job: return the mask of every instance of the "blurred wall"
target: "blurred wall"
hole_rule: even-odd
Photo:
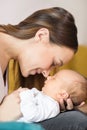
[[[87,9],[87,0],[0,0],[0,24],[6,24],[10,23],[12,24],[16,24],[28,16],[33,12],[39,9],[46,8],[54,6],[59,6],[64,8],[68,10],[74,15],[76,22],[76,23],[78,30],[78,39],[80,44],[87,44],[87,13],[86,15]]]

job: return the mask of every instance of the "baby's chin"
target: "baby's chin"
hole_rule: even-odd
[[[42,91],[44,91],[44,87],[42,87]]]
[[[42,92],[45,94],[47,94],[47,92],[45,88],[45,87],[46,86],[42,87]]]
[[[44,94],[45,90],[44,87],[42,87],[42,91]]]

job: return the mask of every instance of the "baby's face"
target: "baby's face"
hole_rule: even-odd
[[[71,70],[63,70],[61,71],[60,71],[56,74],[53,76],[48,77],[46,81],[45,82],[44,87],[42,89],[43,92],[49,96],[53,97],[54,99],[57,93],[57,95],[63,92],[63,90],[67,91],[68,93],[70,89],[73,89],[73,85],[77,82],[78,84],[80,81],[84,81],[84,78],[79,74]]]
[[[53,98],[56,98],[56,94],[60,93],[63,88],[66,87],[66,84],[62,77],[63,76],[59,74],[61,73],[58,73],[53,76],[49,76],[45,82],[44,87],[42,89],[43,92],[47,95]]]

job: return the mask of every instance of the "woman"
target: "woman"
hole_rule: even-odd
[[[8,93],[8,89],[9,85],[7,80],[9,71],[8,70],[8,64],[11,59],[13,59],[18,62],[20,68],[21,74],[25,79],[30,75],[33,75],[42,73],[44,77],[48,76],[50,71],[53,66],[58,65],[59,67],[68,62],[74,55],[78,48],[77,34],[77,30],[76,28],[74,19],[72,15],[67,11],[61,8],[56,7],[52,7],[54,8],[45,9],[37,11],[21,22],[17,25],[1,25],[0,28],[0,64],[1,72],[0,76],[1,83],[0,87],[1,91],[1,101],[4,100],[3,101],[0,106],[0,121],[8,121],[13,120],[18,118],[16,117],[20,117],[19,112],[19,105],[20,99],[18,95],[20,91],[20,89],[19,89],[5,98],[4,99],[2,98]],[[73,105],[70,99],[68,99],[67,102],[67,107],[68,109],[72,109]],[[63,101],[60,101],[60,104],[63,110],[65,108]],[[43,125],[45,128],[46,124],[44,121]],[[56,120],[56,126],[57,124],[57,120]],[[54,122],[54,118],[53,121],[51,122]],[[49,126],[48,128],[45,129],[49,129]]]

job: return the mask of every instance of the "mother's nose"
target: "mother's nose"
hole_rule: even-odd
[[[46,70],[42,71],[43,76],[47,78],[50,72],[50,68],[49,70]]]

